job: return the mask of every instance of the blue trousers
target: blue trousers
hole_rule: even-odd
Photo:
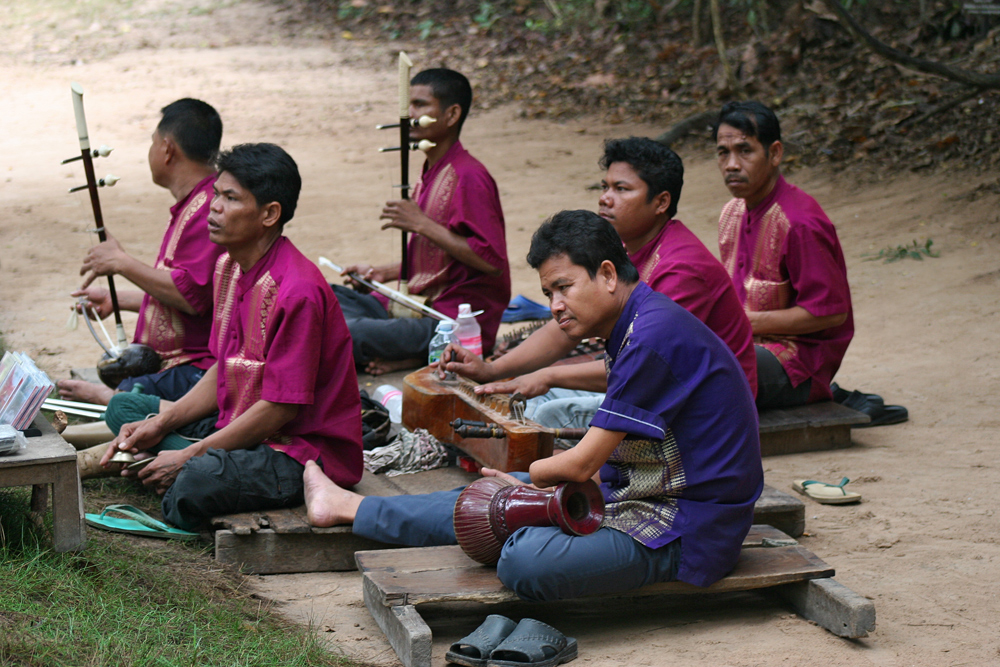
[[[205,370],[196,367],[191,364],[183,364],[157,373],[127,378],[118,385],[117,389],[122,392],[131,392],[136,385],[141,385],[144,394],[158,396],[166,400],[175,402],[183,396],[203,377]]]
[[[516,531],[505,543],[497,567],[498,579],[521,598],[528,601],[548,601],[628,591],[652,583],[675,580],[679,563],[681,545],[679,539],[657,549],[645,547],[626,534],[611,528],[602,528],[588,536],[568,536],[557,527],[526,527]],[[457,544],[452,522],[455,503],[462,489],[412,496],[366,497],[359,506],[353,527],[354,534],[389,543],[412,546],[436,546]],[[513,473],[524,481],[529,481],[525,473]]]

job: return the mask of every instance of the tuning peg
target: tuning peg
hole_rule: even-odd
[[[98,187],[104,187],[102,186],[112,187],[121,179],[113,175],[109,174],[98,181]],[[88,188],[88,185],[83,185],[72,188],[70,188],[68,192],[72,193],[78,191],[83,190]]]
[[[425,139],[411,145],[411,150],[418,150],[426,152],[433,148],[437,145],[436,143]]]
[[[102,145],[98,148],[92,150],[93,157],[107,157],[115,149],[106,145]]]
[[[422,115],[419,119],[410,119],[411,126],[425,128],[431,125],[436,122],[436,119],[426,115]]]

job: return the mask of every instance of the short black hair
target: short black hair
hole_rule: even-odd
[[[756,137],[767,151],[774,142],[781,140],[780,122],[772,110],[759,102],[752,101],[735,101],[727,103],[721,108],[718,119],[714,126],[712,138],[716,142],[719,127],[724,124],[732,127],[742,132],[749,137]]]
[[[210,105],[200,100],[189,98],[183,98],[161,108],[162,118],[157,126],[157,130],[161,136],[170,136],[189,159],[206,164],[211,164],[219,151],[223,130],[221,118],[216,110]]]
[[[618,277],[625,284],[638,283],[639,273],[629,258],[620,237],[611,224],[592,211],[584,210],[564,210],[550,217],[533,234],[527,259],[529,266],[537,271],[546,260],[559,255],[567,255],[572,263],[585,268],[592,279],[596,277],[598,269],[604,261],[611,261],[617,271]]]
[[[473,96],[472,88],[468,79],[459,72],[444,68],[434,68],[421,71],[411,79],[411,85],[425,85],[430,87],[434,96],[441,104],[444,110],[456,103],[460,106],[461,112],[457,128],[459,133],[471,107]]]
[[[259,207],[276,201],[281,207],[281,215],[278,222],[282,226],[293,217],[301,187],[301,178],[295,162],[290,155],[279,146],[268,143],[241,144],[219,154],[216,164],[219,173],[227,172],[254,196]]]
[[[615,161],[629,164],[648,187],[647,203],[664,191],[670,192],[671,203],[667,213],[671,219],[676,213],[683,185],[684,168],[681,158],[670,148],[650,138],[638,137],[605,140],[604,153],[599,162],[600,167],[606,171]]]

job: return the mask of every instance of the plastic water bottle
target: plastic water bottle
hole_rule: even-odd
[[[474,316],[482,313],[483,311],[472,312],[469,304],[460,304],[457,319],[457,326],[454,333],[457,338],[460,345],[478,356],[482,359],[483,353],[482,344],[481,329]]]
[[[387,384],[377,387],[372,395],[373,400],[381,404],[388,410],[389,414],[390,422],[397,424],[401,423],[402,401],[402,392],[392,385]]]
[[[429,345],[428,364],[433,364],[439,361],[446,347],[451,343],[458,343],[458,339],[454,333],[455,324],[449,321],[440,321],[437,326],[435,333]]]

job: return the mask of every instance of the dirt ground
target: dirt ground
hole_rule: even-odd
[[[805,545],[836,568],[838,581],[875,601],[879,626],[868,639],[841,640],[765,598],[753,595],[674,608],[649,602],[512,608],[510,614],[541,617],[580,641],[580,664],[609,665],[987,665],[1000,663],[1000,523],[997,516],[1000,371],[1000,197],[975,190],[997,175],[949,172],[918,177],[902,166],[877,182],[855,182],[849,174],[799,171],[790,178],[816,197],[839,228],[854,297],[856,334],[837,379],[843,387],[875,392],[910,409],[907,424],[855,431],[852,449],[765,459],[766,483],[787,491],[793,479],[851,480],[865,501],[854,506],[807,505]],[[92,142],[117,148],[96,170],[123,178],[101,194],[107,228],[135,255],[153,262],[172,199],[149,180],[145,152],[161,106],[181,96],[201,97],[219,108],[226,126],[224,145],[266,140],[282,144],[297,160],[305,181],[299,209],[286,234],[308,255],[343,263],[394,258],[399,235],[378,230],[377,215],[397,179],[398,158],[375,152],[394,138],[373,128],[396,113],[395,52],[408,47],[418,67],[439,64],[420,61],[420,43],[320,42],[277,34],[270,7],[253,3],[205,5],[212,11],[174,11],[172,3],[136,3],[135,20],[100,25],[54,13],[2,22],[4,96],[0,97],[2,173],[0,177],[0,329],[8,347],[28,353],[56,379],[97,360],[99,350],[85,329],[65,330],[79,260],[95,239],[87,195],[65,191],[84,182],[80,163],[60,166],[60,160],[79,154],[68,87],[72,80],[83,84]],[[499,185],[506,218],[515,293],[541,299],[536,279],[524,261],[530,234],[547,215],[564,208],[594,208],[597,194],[584,188],[600,178],[596,162],[604,136],[654,135],[663,128],[605,124],[587,119],[560,124],[520,119],[515,105],[472,114],[463,138],[466,146],[490,168]],[[256,584],[290,616],[324,633],[344,653],[366,664],[395,665],[397,660],[364,608],[356,573],[261,577]],[[678,214],[710,248],[715,248],[715,221],[727,196],[707,145],[683,151],[688,173]],[[488,611],[475,606],[431,612],[437,665],[449,643],[474,628]],[[863,254],[932,237],[940,258],[889,264],[863,261]],[[86,36],[110,31],[101,49],[81,45]],[[376,70],[357,65],[374,57],[386,65]]]

